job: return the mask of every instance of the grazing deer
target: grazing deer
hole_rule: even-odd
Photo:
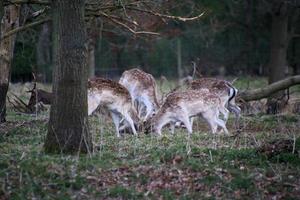
[[[223,120],[219,119],[219,111],[225,109],[222,104],[220,99],[217,95],[211,94],[208,90],[204,89],[205,90],[187,90],[182,92],[180,91],[169,94],[161,107],[155,115],[151,119],[147,121],[146,132],[149,132],[149,128],[153,128],[154,132],[161,135],[161,130],[166,124],[170,123],[172,133],[174,133],[175,123],[177,122],[181,122],[185,125],[190,135],[192,132],[192,125],[190,121],[190,118],[201,115],[207,121],[210,126],[212,133],[215,134],[219,125],[228,135],[228,131]]]
[[[188,88],[197,90],[207,88],[205,89],[209,89],[210,92],[219,96],[223,105],[223,106],[229,108],[222,111],[220,112],[223,114],[225,122],[227,121],[229,113],[228,110],[232,112],[235,114],[236,118],[236,123],[237,123],[240,116],[241,110],[236,104],[235,102],[235,98],[237,94],[238,90],[229,82],[227,81],[214,78],[202,78],[195,80],[191,81],[188,85]]]
[[[113,120],[116,130],[117,137],[120,137],[119,128],[120,123],[122,118],[124,118],[131,128],[134,134],[137,135],[136,129],[134,125],[138,123],[139,119],[135,109],[134,108],[130,94],[126,88],[120,84],[111,80],[101,78],[97,78],[88,82],[88,115],[90,115],[100,106],[107,108],[109,111]]]
[[[140,117],[144,108],[146,109],[146,113],[143,118],[144,122],[145,121],[159,108],[159,104],[157,98],[157,89],[155,80],[153,76],[139,69],[135,68],[123,72],[123,73],[119,81],[120,84],[127,88],[134,102],[135,102],[139,105],[138,112]]]

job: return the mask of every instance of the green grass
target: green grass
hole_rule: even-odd
[[[116,138],[111,121],[105,122],[95,116],[89,118],[90,125],[93,136],[94,150],[92,156],[86,155],[75,156],[65,155],[46,155],[43,150],[43,145],[47,130],[48,112],[39,113],[38,117],[32,115],[18,114],[9,109],[7,118],[9,122],[0,128],[0,199],[160,199],[267,199],[279,197],[286,199],[295,199],[299,198],[300,160],[299,154],[294,154],[290,151],[285,151],[270,157],[256,150],[262,145],[276,140],[300,137],[300,115],[290,114],[269,116],[261,114],[241,117],[241,133],[234,136],[219,135],[215,137],[208,132],[207,124],[200,122],[195,122],[194,131],[190,141],[187,137],[186,129],[176,129],[175,135],[171,135],[166,128],[162,137],[140,134],[138,138],[131,135],[125,135],[121,138]],[[260,87],[266,83],[265,79],[244,78],[236,80],[235,85],[240,89]],[[234,134],[233,121],[231,117],[228,123],[229,131]],[[295,144],[296,149],[300,149],[300,139]],[[187,156],[187,148],[188,144],[192,151]],[[164,90],[169,90],[166,84]]]
[[[47,130],[47,121],[27,115],[18,115],[10,111],[8,118],[12,125],[1,134],[0,157],[0,196],[12,199],[74,199],[108,198],[119,199],[155,199],[159,198],[168,199],[208,199],[213,198],[230,199],[238,197],[243,198],[265,198],[280,193],[283,197],[295,199],[299,193],[296,189],[300,175],[300,155],[289,152],[284,152],[269,158],[257,151],[257,145],[276,139],[283,139],[290,138],[295,134],[299,137],[297,130],[299,119],[298,115],[248,117],[243,119],[250,128],[256,126],[263,127],[260,132],[242,132],[239,136],[231,137],[220,135],[215,138],[209,133],[203,131],[201,127],[193,134],[189,144],[192,152],[187,156],[187,134],[185,130],[176,129],[175,135],[170,135],[166,129],[163,137],[159,138],[149,135],[141,135],[137,138],[131,135],[126,135],[121,138],[116,138],[111,124],[101,122],[95,117],[90,117],[91,131],[94,136],[94,152],[91,156],[46,155],[43,151],[43,143]],[[275,132],[279,127],[285,127],[287,132]],[[217,149],[213,148],[214,140],[217,144]],[[47,114],[43,113],[42,118]]]

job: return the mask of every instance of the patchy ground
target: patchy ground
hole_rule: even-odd
[[[36,115],[17,114],[9,108],[8,117],[9,122],[0,125],[0,199],[300,199],[300,141],[295,139],[300,137],[300,114],[284,114],[276,116],[270,116],[259,114],[243,116],[240,124],[242,132],[239,134],[234,130],[233,119],[229,120],[228,125],[231,136],[219,135],[215,137],[209,133],[206,124],[201,121],[195,123],[194,128],[195,132],[190,141],[186,138],[187,132],[183,129],[177,129],[174,135],[170,135],[166,128],[162,138],[142,134],[137,138],[131,135],[125,135],[120,139],[115,137],[114,129],[110,121],[105,121],[94,116],[89,118],[94,142],[94,153],[90,155],[67,156],[63,155],[46,155],[43,151],[43,143],[47,130],[48,112],[43,112]],[[187,156],[188,147],[192,152]]]
[[[70,156],[58,155],[46,155],[43,151],[43,142],[47,127],[46,112],[37,117],[9,112],[8,123],[1,125],[0,148],[0,199],[95,199],[99,198],[108,199],[159,199],[172,199],[176,198],[185,199],[213,198],[218,199],[262,199],[298,199],[300,195],[300,170],[299,145],[295,144],[294,155],[291,149],[284,149],[271,156],[267,153],[258,151],[262,146],[274,141],[292,139],[300,136],[299,131],[300,125],[299,121],[300,116],[294,115],[243,117],[241,125],[244,130],[239,135],[229,136],[220,135],[215,138],[205,131],[197,131],[193,134],[191,142],[187,141],[185,129],[177,129],[175,135],[170,135],[167,129],[163,138],[158,138],[148,135],[141,135],[137,138],[127,134],[121,139],[116,138],[111,124],[105,126],[97,117],[90,117],[94,139],[95,152],[91,155]],[[198,122],[194,128],[200,130],[205,129],[205,124]],[[191,146],[191,153],[187,155],[187,145]]]

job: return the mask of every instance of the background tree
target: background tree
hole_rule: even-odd
[[[58,152],[73,153],[78,151],[83,152],[87,152],[92,151],[91,135],[89,134],[87,114],[87,83],[88,71],[86,53],[87,55],[86,41],[86,34],[84,16],[84,0],[70,0],[62,1],[54,0],[52,4],[53,18],[53,32],[54,62],[55,64],[53,82],[53,88],[54,98],[52,103],[48,128],[48,132],[45,143],[45,152]]]
[[[36,43],[36,76],[38,77],[38,81],[41,81],[45,83],[51,81],[52,75],[50,72],[50,68],[52,64],[51,61],[51,30],[50,23],[46,23],[42,25],[41,29],[38,34],[38,39]]]
[[[0,34],[0,89],[0,123],[6,121],[5,117],[6,113],[6,96],[9,84],[10,79],[11,67],[13,56],[15,43],[16,35],[8,36],[10,37],[3,38],[4,34],[9,31],[18,27],[19,26],[19,22],[20,6],[11,5],[4,8],[1,0],[0,13],[0,27],[1,25]]]
[[[85,18],[88,28],[89,64],[93,70],[90,76],[96,75],[117,79],[121,72],[129,67],[138,66],[158,77],[164,75],[169,78],[177,78],[177,71],[184,76],[191,73],[192,69],[189,61],[197,61],[198,70],[202,75],[213,76],[220,76],[227,75],[236,76],[251,75],[268,76],[275,71],[274,65],[284,66],[277,68],[285,72],[276,74],[284,75],[287,71],[285,66],[293,66],[286,76],[299,73],[300,60],[299,47],[300,43],[299,36],[300,31],[299,6],[299,1],[288,0],[284,1],[258,0],[235,0],[213,1],[202,0],[172,1],[142,1],[138,0],[122,1],[98,1],[88,0],[85,6]],[[23,76],[23,70],[30,75],[32,66],[37,66],[37,72],[47,72],[46,80],[51,80],[50,73],[52,69],[49,64],[43,66],[39,60],[44,53],[38,50],[43,47],[37,47],[37,51],[32,51],[28,44],[34,43],[34,39],[26,41],[17,40],[15,57],[12,71],[14,80],[20,80],[19,75]],[[279,40],[271,40],[273,33],[280,34],[272,29],[272,24],[281,20],[271,20],[284,12],[288,14],[287,32],[287,39],[283,45],[285,50],[279,50],[285,59],[285,65],[278,64],[278,59],[282,62],[282,56],[273,56],[271,50],[279,47],[271,41],[279,42]],[[24,0],[4,0],[5,6],[13,4],[36,4],[28,7],[35,13],[39,13],[38,17],[29,22],[37,24],[46,22],[50,0],[42,0],[29,1]],[[20,33],[18,38],[26,38],[26,33],[34,31],[43,35],[44,29],[30,27],[29,31]],[[203,12],[206,14],[199,20],[188,21]],[[27,55],[33,55],[34,59],[29,60]],[[36,37],[36,40],[41,41],[41,37]],[[54,56],[50,55],[51,63]],[[272,67],[270,74],[267,70]],[[178,71],[176,65],[181,66]],[[24,60],[29,62],[25,64]]]
[[[284,78],[288,75],[288,70],[287,53],[288,47],[292,37],[291,33],[288,26],[293,27],[295,26],[294,22],[294,18],[298,18],[299,10],[291,1],[272,1],[272,18],[271,37],[271,41],[270,58],[268,66],[269,72],[268,80],[269,84],[271,84]],[[279,91],[268,100],[268,106],[267,113],[277,113],[287,99],[286,98],[285,91]]]

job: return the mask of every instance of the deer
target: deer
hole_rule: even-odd
[[[238,122],[238,120],[240,116],[241,110],[236,104],[235,102],[235,98],[238,92],[238,90],[228,81],[214,78],[210,78],[206,77],[208,78],[202,78],[191,81],[188,84],[188,89],[192,89],[196,90],[203,89],[208,89],[210,92],[219,96],[223,105],[223,106],[228,108],[228,110],[226,109],[222,110],[221,112],[224,117],[225,123],[227,122],[229,111],[234,113],[236,118],[236,125]]]
[[[135,68],[128,70],[123,72],[123,73],[119,81],[120,84],[127,88],[133,100],[137,105],[138,108],[137,108],[139,116],[142,117],[144,122],[152,115],[157,111],[159,107],[159,103],[157,99],[158,92],[157,91],[156,81],[152,75],[145,72],[137,68]],[[144,108],[146,111],[143,117],[143,112]]]
[[[175,123],[180,122],[184,124],[187,129],[189,135],[192,134],[192,125],[190,119],[193,117],[201,115],[205,119],[209,125],[213,134],[216,134],[218,126],[227,134],[229,134],[224,121],[219,118],[219,112],[224,109],[226,109],[222,103],[220,98],[215,94],[210,93],[208,89],[200,90],[195,90],[189,89],[185,91],[176,91],[169,94],[166,98],[163,104],[154,116],[149,119],[146,123],[146,132],[149,132],[151,128],[155,133],[161,136],[161,130],[165,125],[170,123],[172,135],[173,133],[174,135]]]
[[[100,106],[107,109],[110,113],[115,126],[116,132],[117,137],[120,137],[120,133],[119,128],[122,118],[128,123],[131,128],[134,135],[137,136],[137,132],[135,127],[139,122],[139,118],[137,113],[132,102],[133,102],[130,95],[129,91],[125,87],[118,83],[108,79],[97,78],[88,81],[88,115],[90,115]]]

